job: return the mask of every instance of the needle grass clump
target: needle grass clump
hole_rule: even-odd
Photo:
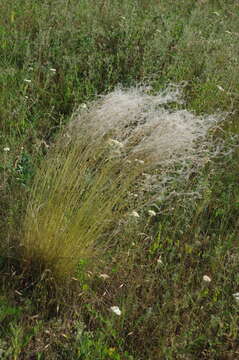
[[[144,222],[144,209],[157,202],[157,198],[170,189],[170,180],[183,183],[192,171],[198,171],[205,163],[208,158],[218,153],[220,144],[214,145],[212,133],[221,119],[217,116],[197,116],[185,110],[168,110],[168,103],[182,103],[179,87],[170,87],[164,92],[154,95],[150,95],[147,88],[139,87],[125,90],[119,88],[89,105],[80,108],[45,160],[35,179],[28,205],[23,242],[24,256],[27,264],[39,264],[41,269],[49,269],[58,277],[68,277],[73,275],[80,260],[95,258],[114,246],[117,240],[117,235],[133,218],[137,221]]]

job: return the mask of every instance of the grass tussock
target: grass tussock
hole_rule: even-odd
[[[157,206],[158,199],[170,191],[170,180],[175,183],[188,180],[191,173],[199,170],[212,157],[220,151],[214,143],[209,131],[215,131],[221,119],[216,116],[196,116],[185,110],[167,110],[164,105],[181,100],[179,88],[175,87],[156,95],[150,95],[144,88],[118,89],[95,102],[86,109],[81,109],[79,114],[71,122],[67,130],[61,137],[36,176],[28,206],[25,224],[25,234],[22,242],[26,262],[39,262],[42,269],[49,268],[59,277],[73,275],[77,265],[82,259],[95,258],[113,246],[119,233],[123,231],[123,224],[130,222],[133,217],[138,217],[152,205]],[[180,168],[176,174],[176,167]]]

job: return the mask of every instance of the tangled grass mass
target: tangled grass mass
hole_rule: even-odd
[[[98,256],[114,243],[115,234],[122,230],[122,223],[130,221],[130,214],[142,214],[152,207],[157,210],[159,199],[169,196],[170,191],[178,192],[179,197],[183,189],[179,187],[188,182],[192,173],[198,173],[208,161],[217,155],[223,153],[223,145],[213,140],[213,133],[219,129],[223,116],[197,116],[187,110],[165,108],[171,103],[183,105],[179,86],[172,86],[161,93],[150,95],[146,87],[123,89],[119,88],[85,107],[81,107],[59,139],[38,173],[36,177],[29,203],[25,223],[25,235],[22,242],[26,258],[30,262],[40,262],[42,268],[48,268],[54,272],[56,276],[73,276],[79,261],[86,258]],[[140,222],[146,221],[142,215]],[[193,190],[189,196],[196,195]],[[201,191],[197,188],[197,197]]]

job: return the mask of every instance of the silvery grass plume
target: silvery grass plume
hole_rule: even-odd
[[[174,92],[171,87],[167,91],[154,95],[149,95],[143,87],[124,90],[119,88],[109,94],[102,97],[85,111],[81,111],[80,115],[73,120],[70,125],[70,132],[76,132],[78,137],[83,129],[96,139],[111,136],[113,141],[118,142],[122,148],[123,144],[127,150],[127,155],[130,152],[135,154],[135,158],[148,154],[149,158],[154,160],[154,165],[172,162],[180,160],[185,160],[189,158],[197,160],[207,151],[211,148],[211,144],[208,139],[208,130],[217,128],[219,123],[223,120],[224,115],[197,116],[186,110],[167,110],[164,105],[171,103],[182,103],[182,98],[179,87],[175,87]]]
[[[119,88],[105,96],[101,96],[97,101],[80,108],[48,157],[36,177],[27,211],[23,244],[26,259],[29,263],[39,261],[43,267],[50,267],[58,276],[66,276],[72,274],[80,259],[92,256],[110,246],[114,246],[118,234],[122,229],[122,224],[133,222],[138,224],[143,222],[141,215],[143,209],[163,198],[167,199],[175,189],[175,184],[185,183],[191,172],[199,171],[209,159],[221,152],[223,148],[223,142],[213,140],[213,131],[218,127],[224,116],[197,116],[186,110],[167,110],[169,102],[182,103],[180,87],[172,86],[162,93],[151,95],[146,87],[123,89]]]
[[[86,110],[80,112],[79,116],[76,116],[70,124],[68,135],[72,137],[91,133],[91,142],[109,138],[108,142],[112,145],[112,154],[121,156],[121,161],[126,162],[129,166],[141,165],[142,171],[141,181],[138,181],[137,186],[141,183],[141,190],[155,192],[161,198],[163,193],[170,188],[169,184],[186,180],[214,157],[224,153],[224,143],[222,139],[214,137],[214,133],[220,129],[220,124],[226,119],[226,114],[220,114],[204,116],[198,116],[186,110],[167,110],[168,104],[172,103],[183,105],[181,86],[171,85],[165,91],[154,95],[149,95],[147,87],[139,87],[127,89],[118,88],[107,95],[103,96]]]

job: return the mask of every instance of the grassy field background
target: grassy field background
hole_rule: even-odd
[[[66,0],[20,1],[12,0],[8,2],[1,1],[0,24],[0,249],[1,292],[0,297],[0,358],[6,359],[143,360],[176,359],[239,359],[238,328],[239,303],[238,244],[239,189],[238,185],[239,79],[239,5],[237,1],[205,0],[192,1],[152,0]],[[74,274],[69,279],[59,280],[33,256],[31,264],[27,263],[22,247],[28,204],[36,188],[37,170],[54,156],[55,143],[78,107],[88,105],[100,95],[109,93],[119,85],[128,88],[141,84],[150,85],[152,95],[162,91],[170,84],[181,84],[185,104],[169,104],[169,110],[185,108],[199,115],[227,113],[226,120],[214,137],[224,141],[228,150],[223,155],[208,162],[182,186],[182,191],[189,192],[199,183],[204,188],[202,198],[173,197],[162,203],[161,212],[149,219],[145,216],[142,220],[130,221],[118,243],[102,252],[100,257],[93,253],[91,260],[83,256]],[[118,306],[121,311],[120,316],[112,311],[111,306]]]

